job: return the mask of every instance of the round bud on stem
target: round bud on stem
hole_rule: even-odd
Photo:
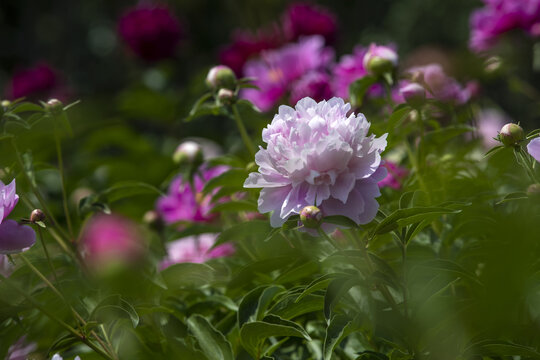
[[[53,99],[55,98],[48,100],[47,103],[46,109],[52,113],[56,115],[59,114],[63,111],[63,103],[57,99]]]
[[[206,78],[206,84],[211,90],[216,91],[223,88],[227,89],[232,90],[236,89],[237,84],[237,80],[236,76],[232,70],[228,67],[223,65],[219,65],[210,69]]]
[[[512,123],[508,123],[503,126],[500,131],[498,138],[504,145],[508,146],[512,146],[516,145],[520,142],[525,139],[524,131],[522,127],[516,124]]]
[[[536,183],[530,185],[527,190],[527,195],[530,196],[539,197],[540,195],[540,184]]]
[[[236,100],[236,96],[232,90],[223,88],[218,91],[217,97],[219,104],[224,105],[229,105],[233,104]]]
[[[178,164],[187,163],[193,164],[195,163],[200,164],[203,160],[203,154],[201,146],[197,142],[191,141],[185,141],[179,145],[173,155],[173,161]]]
[[[398,56],[396,52],[392,49],[386,46],[382,46],[371,44],[367,52],[364,57],[363,62],[365,68],[372,74],[377,76],[381,76],[387,73],[391,73],[398,63]]]
[[[39,221],[41,222],[45,220],[46,217],[44,213],[41,209],[34,209],[31,213],[30,217],[30,221],[33,223],[35,223]]]
[[[300,215],[300,219],[303,225],[307,228],[318,228],[322,222],[323,216],[322,212],[318,207],[314,206],[306,206],[301,210]]]
[[[400,89],[400,92],[406,102],[411,106],[416,108],[421,106],[425,102],[426,96],[426,92],[423,86],[417,83],[411,83],[404,86]]]

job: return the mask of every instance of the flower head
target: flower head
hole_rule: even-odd
[[[530,155],[537,161],[540,162],[540,137],[536,137],[531,140],[527,146],[527,150]]]
[[[163,269],[174,264],[187,262],[194,263],[202,263],[213,258],[225,257],[231,255],[235,252],[234,246],[231,244],[223,244],[211,249],[214,244],[218,234],[203,234],[196,236],[192,236],[180,239],[167,244],[168,255],[161,263],[160,268]]]
[[[146,61],[155,61],[170,57],[174,54],[176,47],[182,35],[182,29],[180,23],[168,7],[161,5],[147,5],[147,4],[128,9],[121,17],[118,24],[118,32],[132,51]]]
[[[433,98],[445,102],[450,102],[459,105],[467,103],[471,97],[470,89],[462,87],[454,78],[447,76],[440,64],[427,64],[429,65],[415,67],[411,68],[406,71],[414,80],[422,84],[427,89],[426,98]]]
[[[262,110],[266,111],[272,108],[277,102],[289,89],[290,84],[297,80],[309,72],[322,69],[332,61],[333,57],[333,51],[329,48],[325,48],[323,38],[319,36],[304,37],[297,43],[289,44],[279,49],[266,51],[262,53],[260,59],[252,60],[247,63],[244,69],[244,75],[255,78],[254,84],[260,89],[246,89],[241,92],[241,97],[249,100]]]
[[[23,97],[30,97],[49,98],[51,97],[66,98],[66,91],[56,71],[50,65],[45,62],[41,62],[32,67],[21,69],[14,73],[6,89],[6,95],[8,98],[15,99]]]
[[[133,263],[142,257],[144,250],[144,243],[136,224],[127,218],[117,215],[112,215],[98,214],[91,218],[84,227],[81,234],[80,242],[85,258],[90,266],[99,270],[103,267],[108,267],[108,265]]]
[[[213,219],[216,215],[209,213],[213,206],[211,203],[211,195],[202,196],[202,189],[207,181],[221,174],[228,169],[224,165],[202,170],[200,174],[195,175],[193,181],[193,186],[180,175],[173,179],[169,187],[167,195],[159,198],[156,205],[159,214],[161,215],[165,222],[170,224],[180,221],[205,222]]]
[[[0,180],[0,225],[3,220],[7,217],[14,208],[18,202],[19,197],[16,193],[16,183],[14,178],[10,184],[6,185]]]
[[[398,62],[398,56],[396,52],[393,48],[387,46],[377,45],[373,43],[370,46],[364,56],[363,61],[364,68],[368,70],[371,74],[379,75],[390,71],[397,66]]]
[[[498,137],[501,142],[505,145],[510,146],[516,145],[525,139],[525,136],[523,128],[517,124],[513,123],[506,123],[501,129]]]
[[[295,41],[302,36],[313,35],[322,35],[327,43],[332,43],[335,39],[337,31],[337,22],[334,14],[323,8],[306,3],[294,3],[288,7],[284,16],[283,24],[286,37],[290,41]]]
[[[418,107],[424,103],[426,96],[426,92],[423,86],[417,83],[407,83],[400,86],[399,91],[405,102],[414,107]]]
[[[386,148],[386,134],[378,138],[373,135],[368,135],[370,125],[362,114],[348,114],[351,107],[338,97],[317,103],[313,99],[305,98],[297,103],[295,109],[287,106],[280,106],[279,111],[270,124],[263,130],[262,139],[267,145],[266,149],[261,147],[254,159],[259,167],[258,172],[251,173],[243,186],[249,188],[262,188],[258,202],[258,208],[261,213],[273,212],[271,219],[271,226],[280,227],[292,214],[298,214],[306,206],[315,204],[326,216],[335,215],[345,215],[359,224],[369,223],[374,217],[378,209],[378,202],[374,199],[380,195],[377,183],[386,176],[386,169],[381,166],[381,152]]]
[[[295,104],[304,97],[308,97],[312,98],[316,101],[329,100],[333,95],[330,82],[330,76],[324,72],[314,71],[305,75],[292,85],[290,97],[290,103]]]
[[[379,187],[389,187],[397,190],[401,188],[402,181],[408,174],[408,169],[401,167],[394,163],[389,161],[385,161],[383,165],[387,170],[387,174],[385,178],[378,182]]]

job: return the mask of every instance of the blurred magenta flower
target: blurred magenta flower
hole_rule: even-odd
[[[382,180],[378,182],[379,187],[390,187],[397,190],[401,188],[402,181],[408,174],[408,169],[401,167],[394,163],[389,161],[385,161],[383,165],[387,170],[387,175]]]
[[[118,22],[118,32],[125,42],[133,52],[141,58],[147,61],[155,61],[174,56],[176,47],[182,36],[182,28],[179,21],[167,6],[144,3],[126,10]]]
[[[330,12],[325,8],[307,3],[294,3],[288,7],[283,17],[283,27],[286,38],[290,41],[297,41],[301,36],[318,35],[323,36],[327,44],[333,43],[336,37],[337,31],[337,21],[335,15]]]
[[[229,256],[235,252],[235,248],[232,244],[228,243],[220,245],[210,251],[217,238],[217,234],[202,234],[197,236],[192,236],[184,238],[168,243],[167,246],[168,256],[160,263],[160,268],[163,269],[177,263],[182,263],[186,262],[195,263],[202,263],[210,259]]]
[[[537,161],[540,162],[540,137],[536,137],[531,140],[527,146],[527,150],[532,157]]]
[[[67,91],[59,78],[57,71],[53,69],[50,65],[45,62],[41,62],[32,67],[21,69],[15,72],[7,86],[5,91],[8,98],[13,99],[24,97],[38,97],[43,99],[56,98],[63,100],[67,98]]]
[[[330,76],[324,72],[318,71],[312,71],[305,75],[293,84],[290,93],[290,103],[295,104],[304,97],[309,97],[317,101],[328,100],[333,97],[330,81]]]
[[[99,270],[104,270],[110,266],[117,264],[125,264],[134,263],[142,257],[144,253],[144,242],[136,223],[125,217],[117,215],[96,214],[86,223],[81,232],[80,239],[80,244],[83,255],[88,264],[93,268]]]
[[[26,250],[34,245],[36,240],[36,235],[34,230],[30,226],[19,224],[15,220],[6,220],[0,224],[0,254],[9,254],[18,253]]]
[[[470,48],[476,52],[480,52],[488,50],[496,44],[500,36],[505,33],[515,29],[521,29],[528,32],[534,36],[538,36],[540,28],[540,0],[484,0],[485,7],[478,9],[471,14],[470,23],[471,33],[469,43]]]
[[[418,83],[400,82],[399,86],[399,90],[400,94],[404,101],[408,103],[409,105],[417,107],[424,103],[426,96],[426,91],[424,87]]]
[[[455,79],[446,75],[442,67],[438,64],[430,64],[423,66],[413,67],[405,71],[407,72],[414,80],[422,84],[427,91],[425,96],[428,98],[433,98],[443,102],[448,102],[458,105],[462,105],[468,102],[471,97],[471,89],[462,87]]]
[[[266,29],[260,30],[254,33],[238,30],[233,34],[233,39],[232,43],[226,46],[221,50],[219,55],[220,63],[229,67],[234,71],[237,76],[242,76],[244,66],[249,59],[258,55],[265,50],[274,49],[283,45],[284,41],[279,29],[275,25]]]
[[[364,58],[368,49],[361,46],[356,46],[353,51],[353,54],[349,55],[345,55],[341,58],[339,63],[333,68],[333,90],[336,96],[346,99],[349,98],[349,87],[351,83],[368,75],[368,73],[364,65]],[[368,90],[368,95],[376,97],[383,95],[383,87],[379,84],[373,84]]]
[[[298,214],[305,206],[316,205],[324,215],[343,215],[349,217],[358,224],[364,224],[370,222],[376,214],[379,206],[375,198],[380,195],[378,184],[386,175],[386,170],[381,164],[381,153],[386,147],[386,134],[378,138],[373,135],[367,136],[370,125],[362,114],[349,114],[351,106],[338,97],[317,103],[313,99],[305,98],[298,102],[295,109],[284,105],[280,107],[272,122],[263,130],[262,139],[267,145],[266,149],[261,148],[254,158],[260,170],[250,174],[244,184],[245,188],[262,188],[258,202],[258,208],[261,213],[273,212],[270,223],[274,227],[280,227],[292,214]]]
[[[26,340],[26,336],[22,336],[24,337],[19,338],[16,342],[9,347],[7,354],[6,360],[27,360],[29,355],[33,352],[37,350],[37,344],[33,342],[29,344]]]
[[[332,49],[324,47],[324,39],[320,36],[303,37],[298,43],[291,43],[279,49],[266,51],[262,53],[260,59],[251,60],[244,66],[244,75],[255,78],[253,83],[260,89],[246,89],[241,92],[242,97],[252,102],[263,111],[269,110],[277,103],[280,98],[286,94],[292,83],[311,71],[321,70],[328,66],[331,62],[334,54]]]
[[[208,169],[203,169],[200,173],[195,175],[193,181],[193,186],[180,175],[173,179],[169,186],[167,195],[160,197],[157,202],[156,207],[158,212],[165,222],[171,224],[179,221],[198,222],[203,222],[210,221],[217,215],[209,213],[213,206],[211,203],[211,195],[203,196],[201,192],[206,182],[211,179],[221,174],[227,170],[226,166],[218,166]]]
[[[19,197],[16,193],[16,183],[14,178],[10,184],[6,185],[0,180],[0,225],[4,219],[9,215],[16,205],[18,203]]]
[[[479,112],[477,116],[476,123],[476,129],[478,134],[482,141],[485,148],[490,148],[501,144],[496,139],[498,135],[499,131],[503,126],[505,124],[511,121],[509,118],[499,111],[494,109],[484,109]]]

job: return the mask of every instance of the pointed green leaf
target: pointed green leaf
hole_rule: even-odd
[[[211,325],[206,318],[198,314],[195,314],[188,318],[187,322],[188,328],[197,340],[203,352],[209,360],[235,360],[231,345],[225,336]]]

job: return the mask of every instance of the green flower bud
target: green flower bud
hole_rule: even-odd
[[[44,213],[41,209],[34,209],[31,213],[30,217],[30,221],[33,223],[35,223],[39,221],[44,221],[46,217]]]
[[[46,109],[50,112],[55,115],[62,113],[63,109],[63,103],[57,99],[51,99],[47,101]]]
[[[314,206],[306,206],[301,210],[300,215],[300,219],[303,225],[307,228],[318,228],[322,222],[323,216],[322,212],[318,207]]]
[[[231,90],[235,90],[237,86],[237,80],[236,76],[232,70],[228,67],[223,65],[219,65],[210,69],[206,78],[206,84],[211,90],[216,91],[223,88]]]
[[[191,141],[185,141],[179,145],[173,155],[173,161],[178,164],[188,163],[193,164],[199,164],[203,162],[203,154],[201,146],[197,142]]]
[[[224,88],[221,88],[218,92],[217,97],[218,103],[222,105],[229,105],[233,104],[236,100],[236,96],[234,92],[232,90]]]
[[[512,123],[508,123],[502,127],[499,133],[498,137],[500,142],[507,146],[513,146],[518,144],[525,139],[524,131],[522,127],[516,124]]]

